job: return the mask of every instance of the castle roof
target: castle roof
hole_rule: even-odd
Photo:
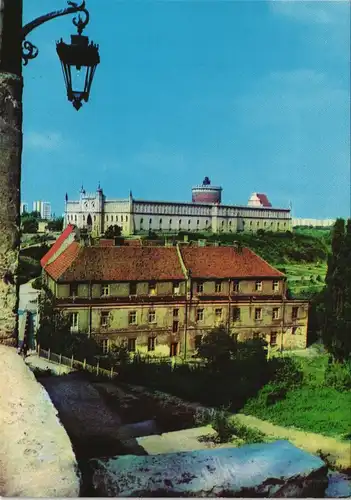
[[[263,207],[272,207],[272,206],[268,199],[267,195],[262,193],[258,193],[256,194],[260,202]]]
[[[177,248],[173,247],[152,246],[146,247],[127,246],[101,247],[80,246],[78,242],[73,242],[52,262],[45,267],[46,272],[56,281],[62,282],[89,281],[104,281],[108,282],[123,281],[185,280],[185,276],[179,256]],[[181,256],[186,268],[191,272],[191,276],[196,279],[207,278],[217,279],[242,278],[284,277],[284,274],[274,268],[247,248],[239,249],[232,247],[187,247],[180,249]]]

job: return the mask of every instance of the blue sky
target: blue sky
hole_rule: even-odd
[[[71,16],[62,17],[38,28],[27,38],[39,47],[39,56],[24,67],[24,142],[22,180],[22,200],[32,203],[35,198],[50,201],[56,214],[63,213],[65,193],[76,200],[82,182],[87,191],[95,191],[99,180],[107,198],[125,198],[131,189],[135,198],[162,200],[191,201],[191,185],[200,183],[206,175],[223,187],[223,203],[245,204],[253,191],[265,192],[274,206],[287,207],[291,199],[294,216],[321,218],[348,216],[350,212],[350,124],[349,109],[350,67],[350,7],[346,1],[206,1],[86,0],[92,18],[84,33],[100,45],[101,63],[97,69],[91,92],[91,99],[78,113],[67,100],[60,66],[55,48],[55,41],[62,37],[68,41],[74,30]],[[64,0],[24,0],[24,23],[44,13],[66,6]]]

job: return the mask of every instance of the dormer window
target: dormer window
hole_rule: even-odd
[[[197,293],[203,293],[203,282],[197,282]]]
[[[78,295],[78,285],[77,283],[73,283],[71,284],[70,285],[70,296],[74,297]]]
[[[156,295],[156,283],[152,282],[150,282],[148,287],[148,291],[149,295]]]
[[[180,286],[179,282],[175,282],[174,284],[173,282],[173,294],[175,295],[179,295],[180,291]]]
[[[108,284],[103,284],[101,287],[101,295],[102,297],[106,297],[110,295],[110,288]]]
[[[258,281],[260,280],[256,281],[255,286],[255,290],[258,291],[262,291],[262,281]]]

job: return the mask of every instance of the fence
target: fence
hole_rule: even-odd
[[[100,363],[98,359],[96,365],[92,365],[87,363],[85,358],[84,361],[75,360],[73,356],[70,358],[60,354],[53,353],[50,349],[46,350],[42,349],[38,345],[37,352],[38,356],[60,366],[65,366],[69,367],[72,371],[77,370],[81,370],[89,372],[98,375],[102,375],[108,377],[112,379],[118,375],[118,372],[114,371],[113,365],[110,370],[100,367]]]

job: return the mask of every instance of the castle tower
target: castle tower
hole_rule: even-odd
[[[218,186],[212,186],[209,178],[205,177],[203,181],[202,185],[197,185],[192,188],[192,202],[194,203],[217,204],[221,204],[221,199],[222,187]]]

